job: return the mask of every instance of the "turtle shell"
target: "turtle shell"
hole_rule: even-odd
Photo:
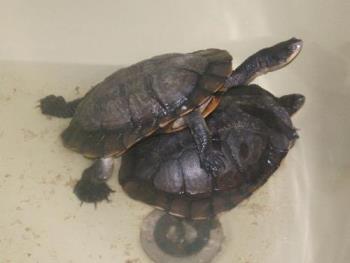
[[[95,158],[105,156],[118,156],[139,140],[203,104],[208,103],[213,93],[222,87],[227,77],[232,72],[232,57],[227,51],[216,49],[209,49],[186,54],[167,54],[151,58],[115,72],[90,90],[79,105],[68,128],[63,132],[62,136],[64,145],[89,157]]]
[[[225,169],[222,174],[214,177],[201,168],[198,153],[194,142],[188,129],[172,134],[157,134],[137,144],[123,155],[119,176],[119,181],[126,193],[131,197],[165,210],[176,216],[194,219],[203,219],[215,216],[220,212],[231,209],[254,192],[259,187],[264,184],[278,167],[297,137],[288,112],[272,94],[255,85],[231,89],[223,96],[220,105],[207,119],[208,126],[212,133],[215,148],[223,154],[225,163]],[[298,108],[303,104],[304,99],[303,95],[297,95],[300,101]]]

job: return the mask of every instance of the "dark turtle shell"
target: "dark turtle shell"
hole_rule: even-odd
[[[213,177],[201,168],[198,152],[188,129],[172,134],[158,134],[140,142],[123,155],[119,176],[120,183],[129,196],[167,211],[171,214],[182,217],[197,219],[203,219],[212,217],[221,212],[232,208],[249,196],[259,187],[264,184],[278,167],[297,137],[296,133],[289,116],[303,106],[304,96],[296,94],[284,96],[281,100],[256,85],[233,88],[224,95],[219,106],[207,119],[207,123],[212,133],[215,148],[225,156],[225,171],[217,177]]]
[[[149,135],[159,128],[164,126],[209,100],[214,92],[222,87],[227,77],[232,72],[232,57],[227,51],[216,49],[209,49],[186,54],[169,54],[153,57],[116,72],[97,85],[87,94],[79,105],[68,128],[62,134],[64,145],[89,157],[118,156],[136,142],[144,137]]]

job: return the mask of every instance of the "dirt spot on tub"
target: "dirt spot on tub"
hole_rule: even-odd
[[[79,90],[81,89],[78,85],[77,87],[76,85],[75,90],[76,95],[80,95],[81,91]]]
[[[37,134],[32,131],[28,129],[21,129],[22,132],[24,137],[24,141],[29,141],[34,139],[38,137],[38,134]]]
[[[126,245],[125,243],[124,255],[127,256],[131,256],[133,253],[132,254],[133,250],[132,252],[133,248],[133,245],[129,243],[127,243]]]
[[[267,206],[255,203],[251,203],[247,205],[247,209],[249,209],[249,213],[253,216],[256,217],[267,212],[268,208]]]
[[[72,179],[70,176],[68,181],[66,181],[65,186],[70,187],[71,187],[71,188],[75,186],[78,181],[77,179]]]
[[[63,179],[63,175],[59,174],[57,174],[57,175],[50,179],[45,177],[43,177],[41,181],[43,184],[47,184],[54,185],[59,184]]]
[[[134,258],[136,259],[128,259],[124,262],[127,263],[141,263],[140,259],[138,258]]]

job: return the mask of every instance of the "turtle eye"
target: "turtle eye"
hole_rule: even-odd
[[[243,141],[240,145],[239,150],[239,155],[240,159],[246,159],[249,155],[249,149],[248,145],[244,142]]]

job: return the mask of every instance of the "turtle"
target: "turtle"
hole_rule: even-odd
[[[218,106],[220,99],[217,95],[237,86],[250,83],[258,75],[281,68],[290,63],[300,52],[302,48],[302,40],[293,38],[261,50],[248,57],[242,64],[232,71],[232,56],[225,50],[211,48],[190,53],[173,53],[156,56],[117,71],[93,87],[84,97],[68,102],[61,96],[50,95],[40,100],[40,107],[43,114],[66,118],[73,117],[69,125],[61,135],[64,146],[96,161],[84,171],[82,176],[92,177],[94,181],[103,183],[112,175],[114,167],[113,159],[122,155],[132,146],[142,139],[154,133],[168,133],[175,132],[188,127],[197,146],[202,166],[210,173],[217,174],[224,168],[224,162],[222,154],[214,150],[211,135],[204,119]],[[91,202],[97,202],[108,198],[108,193],[112,190],[105,188],[106,194],[99,196],[92,196],[86,188],[79,184],[74,189],[80,201]]]
[[[233,208],[264,184],[278,167],[298,137],[295,131],[293,138],[289,136],[290,129],[296,131],[289,117],[301,108],[305,101],[305,97],[300,94],[291,94],[277,98],[267,91],[256,85],[237,87],[228,91],[223,97],[220,106],[206,119],[216,150],[222,153],[225,159],[226,170],[214,177],[200,166],[200,158],[190,132],[186,130],[171,134],[157,134],[138,143],[123,156],[119,173],[119,181],[126,193],[132,198],[160,208],[153,211],[143,220],[140,236],[141,244],[146,254],[156,262],[211,262],[220,250],[224,239],[224,233],[217,216],[221,212],[229,210]]]
[[[257,85],[253,84],[248,86],[240,86],[226,92],[222,97],[221,102],[217,109],[206,119],[208,127],[212,135],[213,147],[224,156],[225,168],[220,174],[213,176],[201,167],[199,153],[188,129],[171,134],[157,134],[138,143],[126,153],[122,157],[119,175],[119,182],[126,193],[132,198],[154,206],[161,209],[174,216],[192,220],[202,220],[214,218],[221,212],[229,210],[251,195],[254,191],[264,184],[279,166],[281,162],[295,142],[298,136],[290,117],[302,107],[306,98],[300,94],[291,94],[278,98]],[[289,136],[290,130],[294,130],[294,137]]]

